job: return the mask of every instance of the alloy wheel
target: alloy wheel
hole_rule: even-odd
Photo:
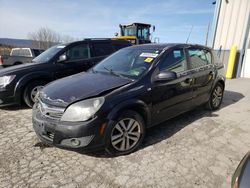
[[[34,103],[35,102],[35,98],[38,92],[39,91],[44,87],[42,86],[37,86],[33,88],[31,92],[31,99]]]
[[[141,137],[141,129],[139,123],[134,119],[130,118],[127,118],[120,120],[114,127],[112,131],[111,138],[111,143],[114,148],[119,151],[127,151],[133,148],[139,141]]]
[[[212,103],[214,107],[215,108],[216,108],[220,105],[222,98],[223,93],[223,89],[218,85],[214,90],[212,97]]]

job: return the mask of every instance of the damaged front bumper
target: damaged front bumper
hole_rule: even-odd
[[[100,134],[100,128],[103,122],[104,121],[97,118],[97,117],[86,122],[61,122],[59,118],[52,118],[45,115],[47,114],[43,114],[39,108],[38,109],[36,103],[33,108],[33,115],[32,119],[33,123],[33,127],[37,135],[42,142],[59,147],[71,149],[79,149],[90,150],[104,147],[104,138],[102,134]]]

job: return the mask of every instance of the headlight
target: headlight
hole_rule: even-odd
[[[15,77],[15,75],[10,75],[8,76],[4,76],[0,77],[0,88],[4,88],[5,87],[13,81]]]
[[[68,121],[73,122],[86,121],[92,117],[94,116],[94,115],[100,108],[103,104],[105,100],[104,97],[97,97],[99,98],[95,98],[89,99],[75,103],[69,106],[66,110],[61,118],[61,121]]]

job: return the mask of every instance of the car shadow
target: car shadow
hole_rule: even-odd
[[[0,109],[9,111],[13,111],[22,110],[31,109],[31,108],[23,104],[24,105],[19,105],[11,106],[1,107]]]
[[[147,129],[145,137],[141,147],[137,150],[141,150],[149,146],[156,144],[173,136],[174,135],[182,129],[189,125],[193,122],[204,117],[211,117],[218,116],[217,114],[211,111],[205,109],[204,106],[200,106],[191,111],[187,112],[167,121],[151,128]],[[232,91],[226,90],[225,89],[223,101],[220,109],[222,109],[236,103],[243,98],[244,98],[244,95],[240,93]],[[87,153],[83,153],[91,156],[104,158],[109,157],[109,156],[105,154],[106,153],[99,151],[101,152]]]
[[[171,137],[179,131],[193,122],[204,117],[211,117],[218,116],[215,112],[211,111],[205,109],[204,106],[200,106],[191,111],[185,113],[158,125],[148,129],[142,147],[139,149],[142,149],[149,146]],[[220,109],[216,111],[218,111],[235,103],[244,98],[244,95],[240,93],[232,91],[226,90],[225,89],[223,100]]]

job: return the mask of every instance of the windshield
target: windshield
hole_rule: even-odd
[[[38,63],[43,63],[47,62],[52,58],[61,50],[66,46],[62,45],[57,45],[55,46],[54,46],[48,49],[44,52],[40,54],[40,55],[33,59],[33,62]]]
[[[127,77],[133,79],[138,79],[141,75],[147,71],[153,62],[155,58],[159,55],[160,51],[157,49],[137,49],[131,48],[133,49],[127,48],[129,49],[124,49],[120,50],[117,52],[108,57],[95,66],[92,70],[94,72],[102,72],[112,74],[118,76],[122,76]]]
[[[136,27],[132,26],[133,27],[129,27],[123,28],[124,37],[125,36],[136,36]]]

